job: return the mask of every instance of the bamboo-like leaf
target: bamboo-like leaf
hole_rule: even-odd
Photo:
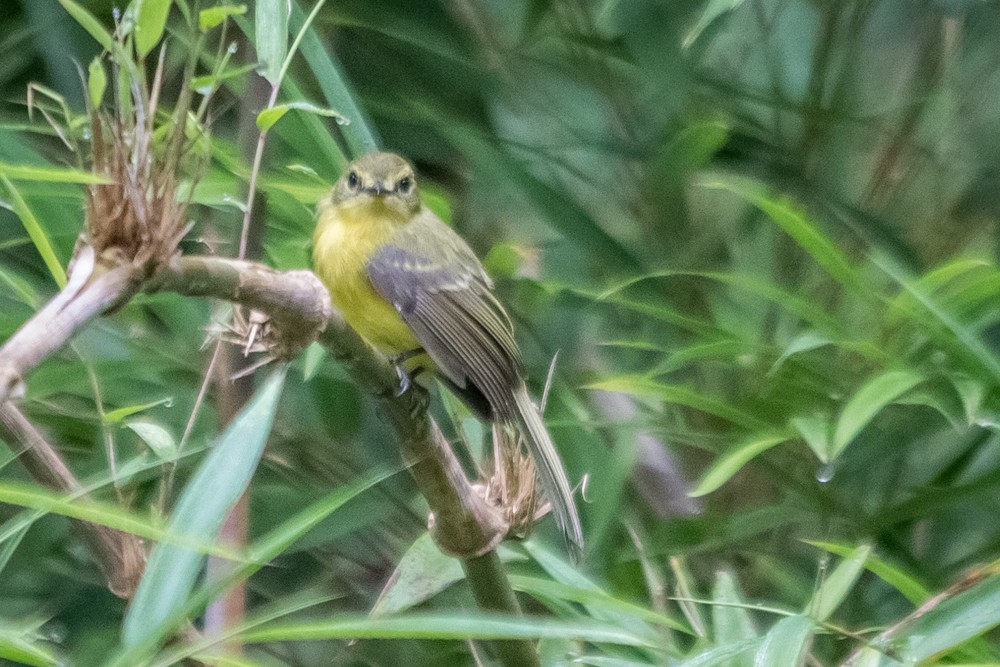
[[[172,4],[172,0],[139,0],[139,4],[135,27],[135,44],[139,57],[143,58],[156,47],[164,33],[169,12]]]
[[[172,434],[162,425],[146,420],[134,420],[127,423],[127,427],[137,434],[156,456],[162,459],[170,459],[177,455],[177,443]]]
[[[261,74],[273,85],[277,85],[282,66],[287,53],[288,35],[288,0],[258,0],[256,4],[255,21],[255,44],[259,60],[262,64]]]
[[[245,14],[247,10],[246,4],[239,5],[228,5],[212,7],[200,10],[198,19],[200,31],[206,32],[216,27],[229,17]]]
[[[173,397],[168,397],[159,400],[143,404],[132,405],[108,411],[104,415],[104,421],[108,424],[117,424],[126,418],[138,413],[143,412],[157,406],[164,405],[170,406],[173,401]]]
[[[0,660],[6,664],[8,660],[16,664],[27,665],[34,667],[54,667],[63,663],[56,654],[32,636],[38,634],[6,627],[0,621]]]
[[[757,207],[774,221],[823,267],[832,277],[857,294],[870,295],[869,290],[846,255],[838,248],[798,206],[786,199],[778,199],[771,195],[763,184],[751,179],[732,177],[707,177],[701,181],[700,185],[707,188],[728,190]]]
[[[286,114],[290,110],[301,110],[316,115],[334,118],[338,124],[345,124],[350,121],[337,111],[332,109],[322,108],[307,102],[292,102],[277,105],[259,112],[256,119],[256,123],[260,132],[266,132]]]
[[[876,554],[869,554],[865,562],[865,567],[875,575],[896,589],[912,603],[918,605],[926,601],[931,595],[931,591],[917,580],[904,571],[879,558]],[[847,559],[854,550],[852,546],[838,543],[806,540],[805,542]]]
[[[762,437],[755,437],[735,447],[716,460],[702,478],[695,489],[688,493],[689,497],[699,497],[715,491],[725,483],[753,458],[773,447],[788,440],[786,435],[771,435]]]
[[[537,638],[574,639],[595,642],[654,648],[647,637],[641,636],[615,625],[584,619],[567,621],[548,618],[504,616],[482,612],[466,613],[456,614],[413,614],[388,618],[371,618],[348,616],[313,622],[271,624],[243,634],[240,639],[247,643],[361,638],[376,639],[533,639]]]
[[[716,645],[727,646],[746,644],[754,645],[759,638],[749,613],[745,606],[746,602],[738,589],[738,585],[734,576],[727,571],[717,573],[713,596],[712,618],[713,640]],[[748,652],[744,652],[725,663],[726,667],[753,667],[752,655]]]
[[[0,181],[6,189],[13,211],[20,219],[35,247],[41,256],[50,273],[60,288],[65,287],[67,279],[62,263],[58,260],[48,235],[22,195],[6,175],[0,173]]]
[[[88,171],[84,171],[66,168],[17,165],[0,162],[0,176],[19,181],[32,181],[56,183],[95,184],[107,184],[111,182],[106,176]]]
[[[80,25],[87,32],[100,44],[103,49],[110,52],[114,50],[114,41],[112,36],[94,16],[90,12],[73,0],[58,0],[60,4]]]
[[[90,102],[92,108],[96,109],[100,107],[107,85],[107,76],[102,63],[100,57],[95,57],[88,66],[88,74],[87,83]]]
[[[286,373],[287,366],[283,366],[272,373],[234,420],[215,446],[202,462],[181,495],[169,523],[169,531],[201,540],[210,540],[214,537],[226,514],[244,491],[260,459],[271,428]],[[185,604],[204,559],[203,554],[179,546],[161,543],[154,548],[123,625],[122,640],[125,646],[143,643],[146,633],[156,628]]]
[[[829,575],[816,592],[807,607],[807,613],[818,622],[824,622],[831,616],[851,590],[864,570],[868,558],[871,552],[871,547],[864,545],[853,550]]]
[[[826,461],[833,461],[874,417],[878,412],[908,391],[926,379],[922,374],[907,370],[897,370],[883,373],[867,381],[851,398],[845,406],[837,422],[832,443]]]
[[[765,636],[756,653],[754,664],[764,666],[800,667],[803,663],[815,628],[813,621],[808,617],[800,615],[794,615],[783,619],[773,626]]]
[[[246,550],[247,558],[234,563],[234,567],[217,579],[207,583],[182,606],[158,625],[146,628],[141,641],[126,647],[111,659],[106,667],[130,667],[137,664],[146,664],[150,655],[158,643],[168,636],[176,625],[182,622],[185,616],[197,615],[211,599],[237,582],[246,580],[266,564],[288,549],[326,518],[351,500],[399,471],[379,469],[352,483],[341,486],[288,519],[275,529],[252,544]],[[173,665],[192,653],[189,646],[175,653],[167,653],[172,657],[157,665]]]
[[[624,393],[636,396],[659,399],[667,403],[682,405],[708,413],[749,429],[762,429],[767,427],[766,423],[754,416],[740,410],[724,400],[706,395],[686,387],[660,383],[643,376],[621,376],[600,381],[586,386],[589,389]]]
[[[922,615],[905,629],[901,638],[905,641],[901,657],[906,664],[915,664],[956,647],[1000,625],[1000,575],[994,575],[970,589],[945,600]]]

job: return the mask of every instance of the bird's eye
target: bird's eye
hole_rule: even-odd
[[[357,188],[359,184],[359,178],[356,172],[351,171],[348,176],[347,182],[349,187],[353,189]]]
[[[412,179],[409,177],[404,177],[399,181],[398,186],[398,190],[403,194],[408,194],[413,186]]]

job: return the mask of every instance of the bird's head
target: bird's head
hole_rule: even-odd
[[[343,173],[335,185],[331,194],[331,200],[334,205],[341,207],[372,206],[382,208],[386,213],[407,217],[418,211],[421,206],[413,167],[402,157],[394,153],[377,151],[368,154],[351,163]]]

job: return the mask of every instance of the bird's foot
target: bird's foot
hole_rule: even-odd
[[[425,352],[421,348],[417,348],[391,356],[390,355],[389,360],[394,367],[399,381],[399,387],[395,397],[403,396],[411,387],[412,383],[423,369],[419,366],[409,373],[404,366],[405,362]]]

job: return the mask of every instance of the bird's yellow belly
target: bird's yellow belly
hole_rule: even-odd
[[[411,329],[401,318],[395,307],[374,290],[367,275],[366,264],[371,255],[387,241],[392,229],[382,229],[376,224],[354,224],[350,221],[321,215],[314,239],[314,267],[317,274],[327,287],[333,303],[351,326],[381,352],[390,355],[405,353],[420,348],[419,344]]]

